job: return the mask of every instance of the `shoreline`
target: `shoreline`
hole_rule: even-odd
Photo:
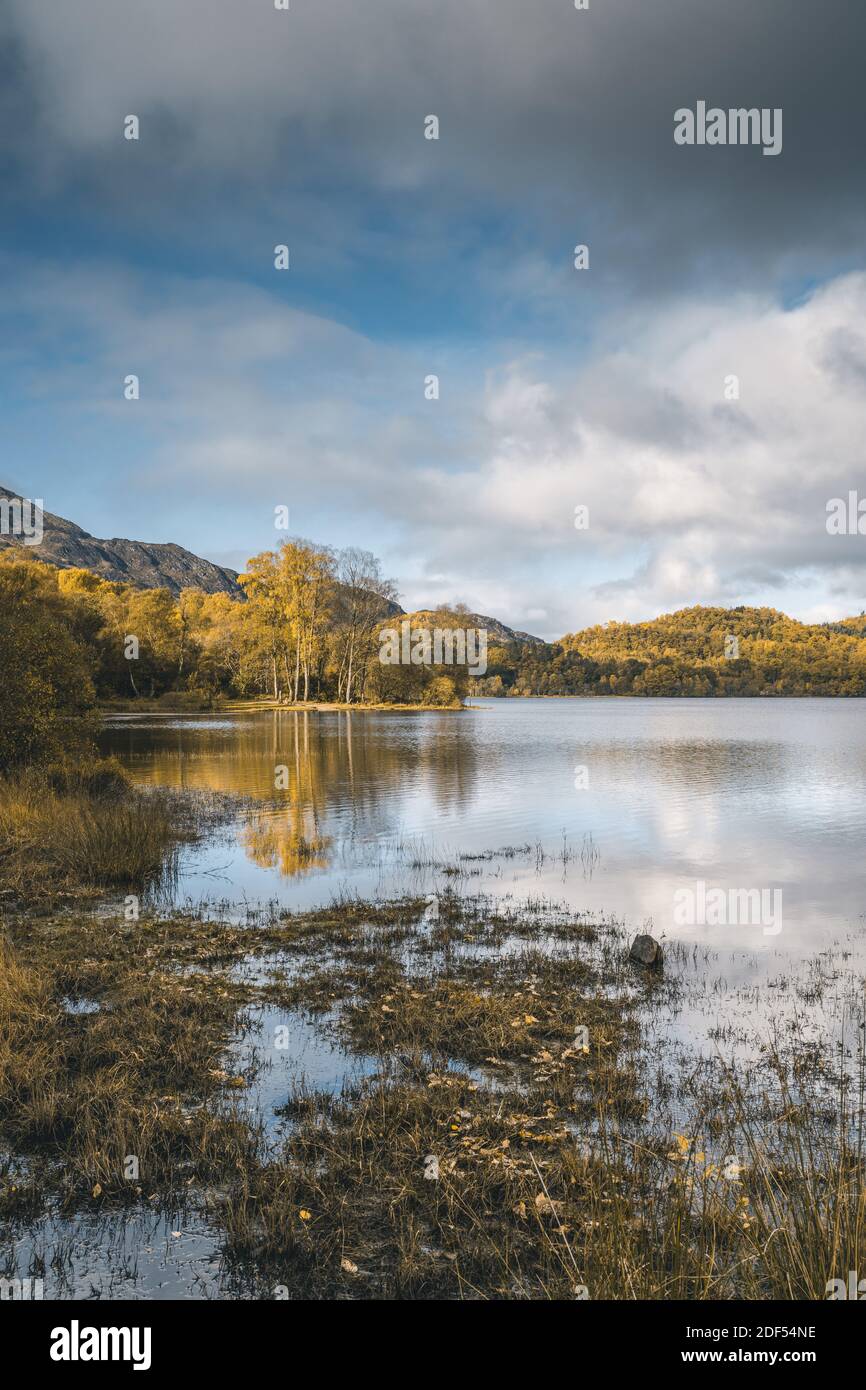
[[[807,701],[822,700],[855,701],[866,697],[854,695],[802,694],[773,694],[767,693],[719,695],[622,695],[609,693],[602,695],[578,694],[468,695],[463,702],[444,705],[377,703],[353,704],[325,701],[287,703],[265,698],[221,699],[215,703],[190,704],[186,701],[152,699],[96,701],[95,713],[102,718],[136,715],[171,718],[263,712],[268,710],[291,713],[350,713],[442,714],[484,709],[485,705],[475,702],[548,701],[588,701],[647,702],[670,701],[684,702],[755,701]]]
[[[465,703],[444,705],[400,704],[377,703],[373,704],[349,704],[325,701],[286,703],[271,699],[225,700],[217,704],[195,706],[182,702],[173,705],[170,700],[102,701],[97,703],[96,710],[102,716],[138,713],[171,717],[189,715],[238,713],[268,710],[299,713],[323,713],[338,712],[449,713],[458,712],[470,708]]]

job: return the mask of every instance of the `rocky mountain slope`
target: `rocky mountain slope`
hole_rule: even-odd
[[[505,645],[516,643],[544,646],[543,640],[528,633],[513,629],[496,619],[482,614],[459,610],[462,625],[468,628],[487,630],[489,644]],[[424,626],[434,628],[439,625],[436,610],[419,610],[407,615],[415,626]]]
[[[144,588],[166,588],[176,595],[185,587],[195,587],[210,593],[223,592],[236,597],[242,596],[236,572],[212,563],[173,543],[147,543],[119,538],[105,539],[95,538],[74,523],[46,511],[43,515],[43,538],[40,545],[30,547],[33,557],[61,568],[81,567],[87,569],[110,581],[128,583]],[[0,547],[23,544],[20,537],[0,532]],[[14,498],[20,495],[0,485],[0,500]]]

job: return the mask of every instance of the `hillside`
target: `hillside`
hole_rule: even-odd
[[[242,596],[235,571],[218,566],[173,543],[148,543],[117,538],[105,540],[94,537],[72,522],[46,511],[43,516],[43,538],[40,545],[30,548],[30,556],[60,568],[80,568],[89,570],[105,580],[131,584],[144,589],[166,588],[176,597],[183,588],[197,588],[209,594],[225,593],[237,598]],[[0,548],[20,545],[21,541],[16,537],[0,533]],[[0,485],[0,499],[21,496]]]
[[[523,649],[516,659],[505,651],[484,680],[477,682],[477,693],[500,695],[656,695],[685,696],[764,695],[866,695],[866,616],[854,617],[835,623],[807,625],[773,609],[740,607],[729,609],[695,606],[642,623],[611,623],[564,636],[558,643]]]
[[[508,645],[528,644],[532,646],[541,647],[546,645],[542,639],[525,632],[513,629],[496,619],[489,616],[471,612],[460,604],[444,610],[420,610],[404,615],[411,620],[413,627],[425,627],[434,628],[443,625],[443,613],[446,619],[445,625],[452,625],[456,617],[465,628],[483,629],[487,631],[489,644]]]

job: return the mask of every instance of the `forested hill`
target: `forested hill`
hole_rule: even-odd
[[[745,695],[866,695],[866,614],[827,624],[804,624],[773,609],[741,607],[728,609],[697,606],[636,624],[613,622],[567,635],[556,643],[539,648],[496,647],[491,651],[488,676],[476,684],[479,695],[659,695],[682,696]]]

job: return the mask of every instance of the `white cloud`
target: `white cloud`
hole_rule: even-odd
[[[177,516],[177,540],[194,548],[253,551],[274,542],[260,527],[276,502],[288,502],[297,529],[333,544],[354,541],[381,552],[411,605],[462,599],[475,609],[553,636],[590,621],[643,616],[690,603],[770,602],[790,610],[839,616],[863,607],[866,537],[829,537],[825,527],[825,502],[863,484],[866,398],[858,372],[865,353],[866,274],[842,276],[788,311],[756,297],[720,304],[685,303],[640,322],[607,325],[610,347],[577,364],[563,354],[518,358],[493,371],[453,352],[443,360],[448,390],[436,404],[422,399],[426,366],[415,349],[381,345],[338,323],[290,307],[261,290],[222,283],[140,280],[119,272],[50,270],[25,266],[5,307],[16,319],[22,379],[43,390],[43,366],[29,376],[33,344],[44,345],[52,328],[89,346],[83,361],[59,370],[65,398],[58,425],[84,419],[92,430],[126,428],[132,418],[118,388],[126,371],[141,372],[149,465],[134,474],[136,509],[115,518],[114,532],[141,535],[151,507]],[[740,379],[740,401],[724,401],[724,379],[733,371]],[[576,504],[590,507],[590,530],[574,530]],[[67,512],[91,530],[86,515]]]

